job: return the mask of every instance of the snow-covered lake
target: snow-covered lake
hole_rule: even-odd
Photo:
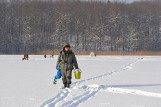
[[[77,56],[79,66],[82,70],[82,78],[79,80],[75,80],[74,75],[72,81],[73,81],[72,85],[70,89],[61,89],[62,84],[60,79],[56,85],[53,85],[53,78],[56,73],[56,69],[55,69],[57,57],[44,59],[43,56],[28,56],[30,57],[29,61],[22,61],[22,56],[16,55],[18,56],[0,56],[0,107],[78,107],[141,107],[161,107],[161,57],[159,56],[109,56],[100,56],[96,57],[82,56]]]

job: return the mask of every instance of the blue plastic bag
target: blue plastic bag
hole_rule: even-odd
[[[60,68],[57,72],[56,76],[54,78],[53,84],[56,84],[57,83],[57,79],[60,79],[62,75],[61,72]]]
[[[57,72],[56,78],[59,79],[60,79],[62,75],[61,72],[60,68]]]

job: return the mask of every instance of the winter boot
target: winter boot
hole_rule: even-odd
[[[68,87],[67,86],[67,84],[64,84],[64,88]]]
[[[67,84],[67,88],[70,88],[70,84]]]

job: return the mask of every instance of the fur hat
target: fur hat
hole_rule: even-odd
[[[67,48],[65,47],[71,48],[70,44],[68,43],[66,44],[65,44],[63,48]]]

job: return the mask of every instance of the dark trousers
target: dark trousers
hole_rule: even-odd
[[[62,78],[63,84],[71,84],[72,72],[71,70],[61,70],[62,76]]]

